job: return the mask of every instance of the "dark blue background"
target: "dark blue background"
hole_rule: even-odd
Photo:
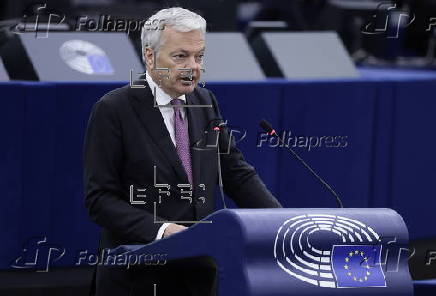
[[[314,148],[310,151],[301,147],[294,149],[328,181],[341,196],[346,207],[391,207],[404,217],[412,238],[436,237],[434,210],[436,206],[436,164],[435,145],[436,75],[418,72],[362,70],[363,78],[345,81],[314,81],[294,82],[277,80],[255,83],[210,83],[205,86],[215,93],[224,117],[229,120],[229,124],[247,130],[247,137],[238,144],[249,162],[254,165],[269,188],[286,207],[336,207],[335,201],[323,187],[283,148],[256,147],[260,129],[257,122],[266,117],[278,130],[291,130],[295,136],[347,136],[348,147],[342,148]],[[78,251],[84,249],[94,250],[98,243],[98,228],[88,218],[83,201],[82,162],[83,139],[90,110],[95,101],[110,90],[125,83],[46,83],[13,82],[0,84],[0,131],[2,142],[0,146],[0,188],[1,196],[0,219],[0,268],[8,268],[12,260],[20,255],[23,244],[32,237],[46,236],[49,242],[67,248],[64,261],[75,263]]]

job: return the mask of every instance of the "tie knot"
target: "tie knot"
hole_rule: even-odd
[[[183,101],[180,99],[172,99],[170,102],[172,105],[179,106],[183,105]]]

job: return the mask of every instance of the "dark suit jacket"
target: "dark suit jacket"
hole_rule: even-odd
[[[178,184],[188,184],[188,179],[165,125],[159,109],[155,107],[152,92],[147,84],[145,88],[132,88],[128,86],[113,90],[100,99],[93,107],[86,132],[84,151],[84,169],[85,203],[92,220],[102,227],[100,248],[113,248],[121,244],[149,243],[155,239],[161,223],[155,223],[156,220],[189,221],[201,219],[214,211],[214,193],[218,178],[216,140],[219,139],[222,174],[225,193],[234,200],[240,208],[260,208],[281,207],[278,202],[267,189],[253,168],[246,162],[225,128],[219,132],[212,130],[221,117],[215,97],[208,89],[197,87],[194,92],[186,95],[187,105],[211,105],[211,107],[186,108],[189,128],[193,174],[193,188],[192,201],[182,198]],[[170,196],[160,194],[154,184],[154,166],[156,166],[156,183],[170,185]],[[135,201],[145,201],[145,204],[130,204],[130,189],[133,188]],[[135,197],[136,188],[146,189],[145,193],[146,197]],[[154,204],[156,204],[156,217],[154,213]]]

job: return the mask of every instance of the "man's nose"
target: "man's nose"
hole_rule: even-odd
[[[201,67],[201,64],[197,62],[195,57],[194,56],[190,56],[192,57],[189,57],[188,62],[187,60],[186,68],[192,69],[194,71],[199,71]]]

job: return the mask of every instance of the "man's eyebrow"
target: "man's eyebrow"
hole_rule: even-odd
[[[180,52],[185,53],[190,53],[190,51],[184,49],[178,48],[180,49],[177,49],[171,52],[171,54],[180,53]],[[197,52],[203,52],[207,49],[204,47]]]
[[[187,53],[189,52],[183,49],[177,49],[173,51],[172,50],[171,54],[180,53],[180,52]]]

